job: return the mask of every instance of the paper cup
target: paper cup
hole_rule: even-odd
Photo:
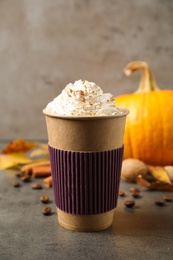
[[[123,140],[126,116],[128,113],[128,109],[122,109],[123,113],[121,115],[97,117],[73,117],[52,115],[43,110],[46,117],[46,121],[48,136],[48,141],[53,181],[53,185],[55,202],[57,207],[58,219],[59,224],[65,228],[76,231],[97,231],[102,230],[110,226],[113,220],[114,210],[116,208],[118,195],[120,176],[123,154]]]

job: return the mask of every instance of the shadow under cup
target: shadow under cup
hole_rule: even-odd
[[[52,173],[54,196],[55,202],[57,207],[58,221],[60,225],[67,229],[77,231],[99,231],[107,228],[112,224],[114,212],[117,204],[121,169],[123,154],[123,140],[126,117],[128,113],[128,109],[122,109],[123,113],[115,116],[91,117],[73,117],[52,115],[43,110],[46,117],[46,121],[48,136],[48,143]]]

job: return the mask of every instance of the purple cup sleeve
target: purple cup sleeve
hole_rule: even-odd
[[[106,212],[116,208],[119,188],[121,170],[124,147],[121,147],[113,150],[97,152],[85,152],[67,151],[54,148],[49,145],[49,150],[52,174],[54,195],[55,203],[58,208],[65,212],[72,214],[86,215],[91,214],[98,214]]]

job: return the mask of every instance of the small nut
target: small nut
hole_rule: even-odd
[[[144,177],[148,174],[149,171],[147,165],[142,161],[137,159],[131,158],[127,158],[129,159],[124,159],[122,163],[121,176],[121,178],[125,181],[129,182],[136,183],[136,180],[139,175],[143,175],[141,176]]]

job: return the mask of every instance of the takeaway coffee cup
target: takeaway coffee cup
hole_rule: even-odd
[[[53,183],[54,197],[57,209],[58,221],[61,226],[67,229],[77,231],[98,231],[108,228],[112,223],[115,209],[117,205],[121,169],[123,154],[123,140],[126,117],[129,111],[122,108],[122,113],[117,115],[109,116],[67,116],[51,114],[44,109],[43,112],[45,114],[48,137],[48,143],[52,173]]]

